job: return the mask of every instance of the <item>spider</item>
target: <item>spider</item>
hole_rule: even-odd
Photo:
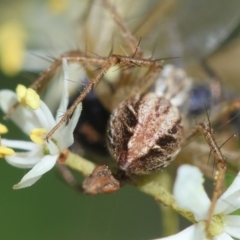
[[[181,85],[170,91],[165,89],[172,89],[175,83],[165,79],[166,85],[163,89],[159,89],[158,96],[154,94],[145,94],[148,89],[152,86],[162,69],[161,61],[157,60],[142,58],[142,51],[138,42],[132,35],[116,10],[108,1],[102,1],[105,6],[114,16],[115,21],[119,26],[124,36],[126,36],[126,41],[132,51],[132,56],[125,56],[113,54],[106,58],[101,57],[95,58],[84,56],[78,51],[73,51],[65,54],[55,61],[49,69],[38,79],[35,82],[31,87],[37,89],[39,84],[53,72],[60,63],[62,57],[66,58],[68,62],[92,63],[101,67],[98,73],[87,87],[83,91],[81,95],[77,98],[59,123],[60,124],[70,118],[78,103],[82,101],[90,91],[99,83],[97,89],[101,89],[100,81],[108,70],[112,67],[118,64],[120,68],[124,68],[125,71],[121,71],[120,81],[117,81],[110,86],[113,90],[111,93],[112,102],[106,102],[108,95],[104,91],[104,95],[97,92],[104,105],[110,110],[115,109],[119,105],[122,100],[127,99],[135,101],[137,91],[139,99],[138,107],[141,108],[150,101],[154,104],[151,106],[152,110],[159,108],[158,116],[163,115],[158,121],[163,121],[163,125],[156,125],[157,121],[150,123],[153,125],[152,134],[155,126],[159,130],[165,128],[170,133],[165,136],[163,132],[162,144],[170,150],[164,150],[164,155],[156,166],[152,165],[153,159],[149,158],[148,165],[146,160],[142,168],[145,166],[145,170],[132,170],[126,175],[133,174],[147,173],[165,166],[172,160],[179,150],[179,147],[182,140],[182,128],[180,115],[177,109],[167,99],[173,97],[172,101],[179,102],[180,97],[182,102],[185,98],[182,92],[186,92],[190,85],[184,83],[184,77],[182,71],[179,75],[178,70],[175,74],[173,69],[168,69],[165,78],[169,78],[171,74],[176,75],[176,84]],[[113,156],[116,155],[115,147],[111,148],[113,141],[113,135],[117,136],[123,131],[125,135],[129,135],[129,129],[121,129],[115,125],[115,129],[121,130],[116,134],[110,130],[108,132],[108,143],[109,149]],[[136,113],[133,104],[129,112],[125,114],[124,119],[129,121],[132,132],[137,119]],[[138,157],[144,158],[144,155],[152,156],[156,160],[163,152],[155,150],[153,150],[155,138],[150,147],[152,152],[146,148],[144,152]],[[144,71],[138,76],[131,68],[142,68],[144,67],[148,69]],[[48,139],[58,126],[48,133],[47,137]],[[123,134],[117,141],[124,141],[125,137]],[[115,120],[110,121],[109,129],[114,128],[112,124]],[[170,108],[168,119],[166,119],[165,114]],[[168,126],[168,122],[172,118],[176,119]],[[140,104],[140,98],[143,98],[145,103]],[[171,134],[176,134],[176,139],[170,136]],[[117,145],[125,145],[128,143],[117,143]],[[124,162],[123,158],[117,163]],[[124,170],[125,167],[121,166],[120,169]],[[121,147],[116,151],[121,152]],[[115,116],[116,110],[115,110],[112,116]],[[161,106],[160,101],[165,106]],[[141,111],[145,112],[144,107]],[[106,83],[104,88],[107,88]],[[166,97],[160,97],[164,95]],[[161,136],[155,136],[158,138]],[[144,140],[148,141],[149,139]]]

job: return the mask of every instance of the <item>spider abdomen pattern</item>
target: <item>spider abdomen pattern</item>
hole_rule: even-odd
[[[119,168],[126,172],[127,175],[135,175],[148,174],[162,168],[167,166],[179,152],[183,137],[183,127],[182,127],[180,114],[178,108],[172,105],[169,100],[163,97],[159,97],[153,93],[147,93],[145,94],[138,94],[122,102],[113,112],[110,119],[107,132],[107,142],[109,151],[117,162]]]

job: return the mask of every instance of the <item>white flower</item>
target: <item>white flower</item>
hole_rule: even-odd
[[[54,133],[48,141],[44,140],[44,136],[34,136],[42,141],[36,141],[38,144],[28,141],[23,141],[2,139],[2,145],[9,147],[28,151],[22,152],[17,152],[13,155],[5,158],[8,163],[16,167],[23,168],[32,168],[22,179],[18,184],[14,185],[15,190],[16,189],[27,187],[33,184],[45,173],[53,167],[62,151],[72,145],[73,141],[73,133],[79,118],[81,111],[81,104],[79,104],[70,120],[66,123],[62,124]],[[22,129],[23,132],[28,135],[31,133],[31,135],[41,132],[49,132],[59,121],[62,115],[66,112],[69,98],[68,93],[68,69],[67,62],[65,58],[63,61],[64,77],[64,88],[63,88],[61,101],[55,119],[46,104],[41,100],[40,107],[36,110],[26,108],[20,105],[13,113],[10,117],[13,122]],[[0,90],[0,107],[5,113],[17,100],[17,96],[15,92],[8,90]]]
[[[176,235],[160,239],[167,240],[177,240],[181,239],[188,240],[202,240],[206,239],[205,230],[205,222],[207,219],[209,208],[211,203],[203,187],[203,177],[198,168],[188,165],[183,165],[178,170],[177,179],[176,179],[173,192],[177,203],[180,208],[187,210],[193,213],[194,216],[197,223],[191,226]],[[240,172],[231,185],[217,201],[209,231],[213,236],[213,240],[233,240],[232,237],[240,239],[240,216],[228,214],[231,213],[240,208]]]

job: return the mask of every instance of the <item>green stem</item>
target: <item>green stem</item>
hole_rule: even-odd
[[[169,236],[174,234],[177,232],[179,232],[179,221],[178,214],[172,209],[168,207],[166,207],[162,204],[159,203],[159,206],[161,210],[161,212],[163,216],[164,221],[162,222],[163,226],[162,225],[163,235],[165,236]],[[159,173],[159,179],[162,184],[162,187],[171,192],[173,183],[172,184],[172,179],[169,172],[167,171],[162,171],[160,175]]]
[[[80,156],[69,151],[68,156],[65,162],[63,163],[67,166],[75,170],[80,172],[85,176],[87,176],[91,174],[94,169],[97,165]]]
[[[138,177],[133,179],[135,185],[143,192],[151,196],[153,196],[156,201],[160,202],[174,210],[190,221],[194,223],[195,222],[194,217],[192,213],[179,208],[178,207],[173,196],[160,184],[161,180],[159,177],[159,173],[148,176],[142,177]],[[64,163],[67,166],[82,173],[85,177],[91,174],[94,169],[97,165],[80,156],[69,151],[68,157]]]
[[[162,221],[162,230],[163,236],[170,236],[176,234],[178,231],[179,233],[179,227],[178,214],[172,209],[168,207],[166,207],[162,204],[159,204],[160,206],[164,221]]]
[[[151,176],[147,176],[141,179],[141,181],[137,181],[137,185],[140,190],[149,195],[154,197],[155,200],[174,210],[184,217],[190,221],[194,223],[196,222],[192,213],[188,211],[181,209],[178,207],[174,198],[166,189],[162,187],[158,180],[159,176],[159,173]]]

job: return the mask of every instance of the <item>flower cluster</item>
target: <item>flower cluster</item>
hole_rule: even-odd
[[[17,86],[17,95],[15,92],[8,90],[0,90],[0,106],[3,112],[7,112],[18,100],[20,104],[10,116],[10,118],[25,134],[30,135],[31,141],[23,141],[17,140],[1,139],[1,147],[5,149],[7,147],[22,150],[21,152],[11,152],[11,154],[4,154],[0,152],[0,157],[4,157],[9,164],[19,168],[32,168],[21,180],[18,184],[14,185],[14,189],[24,188],[32,185],[45,173],[51,169],[56,163],[63,150],[73,144],[73,133],[81,113],[81,104],[79,104],[70,120],[57,129],[48,141],[45,139],[46,133],[50,131],[60,120],[62,115],[66,112],[69,100],[68,91],[68,67],[67,60],[63,58],[64,86],[61,95],[62,96],[58,110],[55,119],[53,116],[47,105],[39,99],[39,97],[33,89],[27,89],[23,86]]]

